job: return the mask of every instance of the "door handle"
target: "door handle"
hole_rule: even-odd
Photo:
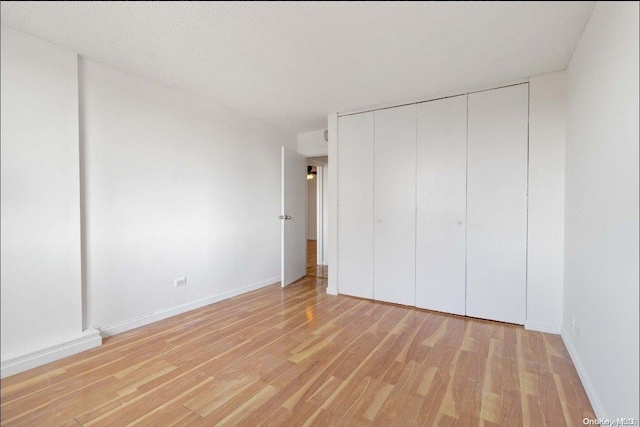
[[[283,220],[287,220],[291,219],[291,216],[287,215],[279,215],[279,219]]]

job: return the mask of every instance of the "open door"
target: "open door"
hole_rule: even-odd
[[[305,156],[288,149],[282,147],[282,201],[280,218],[281,222],[281,282],[283,287],[288,285],[306,275],[306,188],[307,160]]]

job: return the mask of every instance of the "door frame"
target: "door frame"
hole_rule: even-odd
[[[316,167],[316,236],[316,248],[317,254],[316,261],[317,265],[327,265],[327,261],[324,257],[324,251],[323,249],[326,242],[324,242],[324,203],[323,192],[328,190],[324,188],[323,182],[323,178],[327,171],[327,164],[313,160],[312,157],[319,157],[319,155],[307,156],[307,164]]]

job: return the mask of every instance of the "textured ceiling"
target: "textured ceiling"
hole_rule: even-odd
[[[324,129],[328,112],[353,110],[378,105],[437,96],[525,78],[533,75],[565,68],[593,7],[593,2],[476,2],[472,3],[400,2],[100,2],[1,2],[1,24],[38,36],[75,51],[88,58],[197,96],[295,132]]]

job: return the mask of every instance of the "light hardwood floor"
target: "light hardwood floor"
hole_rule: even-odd
[[[595,416],[560,336],[527,331],[517,326],[450,315],[324,293],[327,280],[309,276],[284,289],[277,284],[109,338],[100,347],[2,380],[1,425],[49,426],[196,425],[386,425],[533,426],[582,425],[582,418]]]
[[[321,265],[317,265],[317,242],[313,240],[307,240],[307,276],[318,277],[328,279],[328,267]]]

